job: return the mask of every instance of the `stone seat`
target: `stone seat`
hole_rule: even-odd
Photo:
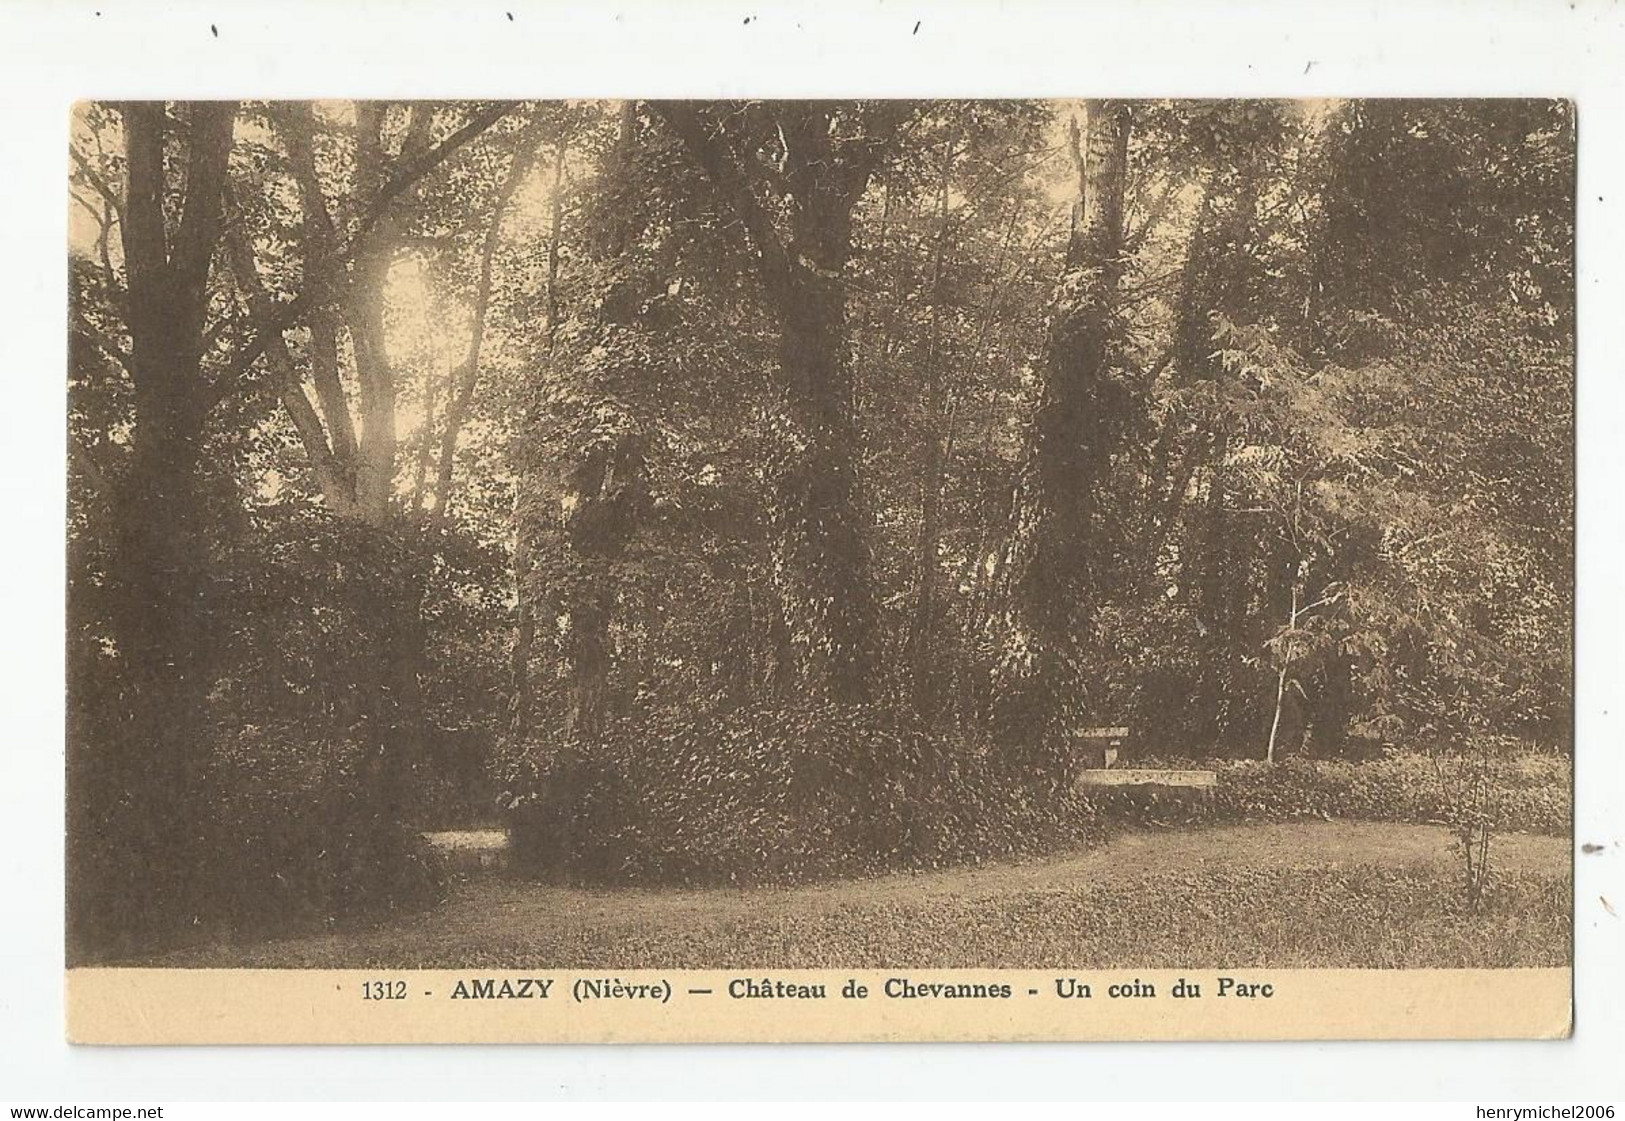
[[[505,868],[508,863],[510,840],[506,830],[497,829],[425,832],[421,835],[432,851],[444,864],[447,869],[458,872],[471,872]]]

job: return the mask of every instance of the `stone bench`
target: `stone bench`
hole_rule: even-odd
[[[1077,772],[1075,787],[1161,787],[1190,789],[1206,791],[1216,787],[1218,780],[1217,772],[1202,770],[1171,770],[1124,768],[1088,768]]]
[[[424,832],[420,835],[435,855],[449,871],[468,873],[506,868],[508,861],[510,840],[506,830],[498,829]]]
[[[1204,796],[1217,786],[1217,772],[1202,770],[1172,770],[1114,767],[1121,749],[1132,731],[1126,726],[1081,727],[1071,732],[1071,738],[1082,745],[1079,752],[1081,768],[1074,772],[1074,789],[1097,788],[1148,788],[1199,792]]]

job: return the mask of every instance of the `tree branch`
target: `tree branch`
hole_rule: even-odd
[[[431,514],[436,522],[443,519],[449,506],[458,437],[472,405],[479,378],[481,354],[493,283],[494,265],[502,225],[512,199],[539,150],[540,118],[535,118],[519,139],[508,170],[499,187],[482,247],[468,349],[458,377],[450,379],[455,388],[448,398]],[[566,143],[560,138],[557,149],[554,192],[561,190]]]
[[[791,282],[790,258],[770,219],[751,189],[738,157],[727,143],[721,130],[706,123],[695,102],[677,101],[650,102],[652,108],[674,132],[744,225],[747,239],[756,252],[763,283],[777,295],[787,295]]]
[[[173,282],[200,293],[206,283],[219,232],[232,134],[237,113],[237,103],[233,101],[196,103],[191,107],[185,196],[171,254],[170,269]]]
[[[285,336],[280,334],[266,346],[265,358],[277,380],[280,398],[297,432],[319,486],[330,507],[337,510],[353,503],[353,495],[346,483],[343,470],[334,457],[321,421],[307,395]],[[239,220],[230,223],[226,237],[228,252],[238,290],[245,295],[254,314],[263,319],[273,301],[257,272],[252,248]]]
[[[131,371],[132,359],[117,339],[105,330],[88,319],[82,310],[76,308],[76,316],[72,329],[93,345],[102,353],[127,371]]]
[[[90,164],[88,160],[76,147],[70,146],[70,154],[85,180],[110,206],[122,224],[124,216],[124,205],[123,200],[106,179]]]
[[[127,191],[121,232],[132,318],[143,318],[153,313],[152,302],[166,282],[168,249],[163,208],[164,182],[164,150],[167,125],[165,105],[160,102],[133,102],[122,105],[126,149]]]
[[[520,102],[507,100],[486,108],[418,159],[405,161],[384,181],[367,212],[350,235],[313,269],[303,290],[292,299],[281,303],[222,373],[212,391],[206,408],[214,408],[243,388],[242,377],[264,353],[273,340],[314,310],[326,307],[334,300],[337,277],[396,199],[445,162],[461,148],[514,109]]]

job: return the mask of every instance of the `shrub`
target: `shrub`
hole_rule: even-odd
[[[745,708],[707,719],[668,711],[643,721],[614,723],[591,746],[574,741],[553,749],[527,744],[508,760],[502,804],[509,816],[515,865],[536,875],[597,882],[786,882],[950,863],[1033,851],[1078,839],[1076,806],[1034,795],[1002,774],[999,759],[978,745],[936,737],[891,722],[874,708],[806,705],[789,708]]]
[[[510,745],[502,765],[499,803],[511,830],[514,867],[522,873],[566,882],[667,884],[795,882],[1049,853],[1102,837],[1130,822],[1279,821],[1305,817],[1450,824],[1453,803],[1430,756],[1408,751],[1367,763],[1294,757],[1279,763],[1211,760],[1198,765],[1220,772],[1219,786],[1208,794],[1101,787],[1084,796],[1065,789],[1050,795],[985,743],[924,733],[889,721],[873,708],[746,708],[708,718],[669,710],[639,721],[613,722],[595,742]],[[1493,761],[1492,799],[1498,830],[1559,834],[1569,831],[1570,764],[1566,757],[1502,751]],[[1189,768],[1191,760],[1145,760],[1146,767]]]
[[[275,930],[430,905],[442,897],[438,869],[423,843],[359,777],[364,750],[352,741],[326,741],[292,725],[266,728],[250,726],[221,737],[208,783],[213,791],[209,834],[214,880],[210,894],[221,920],[234,928],[249,927],[256,935]]]
[[[1189,817],[1239,821],[1332,818],[1453,825],[1460,813],[1453,778],[1478,765],[1472,752],[1404,750],[1367,762],[1291,757],[1272,766],[1260,761],[1208,760],[1196,765],[1219,772],[1219,784],[1205,802],[1180,802],[1180,812]],[[1485,746],[1488,753],[1484,806],[1497,831],[1562,835],[1572,829],[1572,762],[1563,754],[1533,752],[1518,741],[1495,741]],[[1154,817],[1168,807],[1128,793],[1100,805],[1101,811],[1111,817]],[[1181,768],[1194,765],[1189,760],[1147,760],[1140,766]]]
[[[364,752],[352,742],[326,740],[295,724],[217,731],[195,793],[194,813],[182,821],[158,822],[169,829],[164,841],[180,854],[186,883],[155,879],[139,862],[153,842],[131,843],[156,822],[127,791],[103,791],[93,800],[86,794],[90,779],[79,775],[72,807],[81,817],[70,832],[69,957],[74,964],[125,961],[203,941],[258,938],[432,904],[444,897],[437,865],[420,838],[398,822],[395,810],[359,779]],[[131,916],[157,911],[164,922],[133,925]],[[89,804],[107,808],[92,818]],[[164,892],[152,907],[154,891]]]

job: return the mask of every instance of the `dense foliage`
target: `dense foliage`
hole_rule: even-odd
[[[85,106],[74,127],[70,420],[70,769],[76,942],[84,954],[283,915],[331,920],[435,897],[410,836],[423,826],[510,822],[523,863],[537,874],[596,880],[769,881],[986,858],[1076,840],[1091,818],[1069,789],[1081,726],[1131,724],[1131,754],[1256,759],[1393,754],[1382,764],[1228,770],[1218,805],[1241,815],[1431,816],[1408,776],[1421,746],[1509,735],[1562,751],[1569,739],[1572,578],[1573,110],[1552,102],[845,102],[134,104]],[[1565,809],[1529,797],[1508,828],[1556,829]]]
[[[516,858],[524,866],[558,879],[588,882],[696,883],[792,882],[1044,852],[1082,840],[1092,822],[1082,801],[1068,794],[1057,800],[1008,782],[993,750],[893,724],[874,706],[831,707],[794,701],[771,707],[743,707],[710,719],[671,710],[644,722],[613,722],[591,741],[517,745],[502,799],[511,817]]]
[[[1204,760],[1201,765],[1217,772],[1218,784],[1211,793],[1195,797],[1167,792],[1111,791],[1091,799],[1087,816],[1094,822],[1288,821],[1297,819],[1350,820],[1457,825],[1465,805],[1458,792],[1462,775],[1476,767],[1471,753],[1404,751],[1373,761],[1295,758],[1273,767],[1256,760]],[[1496,832],[1565,835],[1571,831],[1573,770],[1569,759],[1503,742],[1489,746],[1490,797],[1483,808]],[[1170,765],[1189,766],[1189,760],[1163,760]]]

